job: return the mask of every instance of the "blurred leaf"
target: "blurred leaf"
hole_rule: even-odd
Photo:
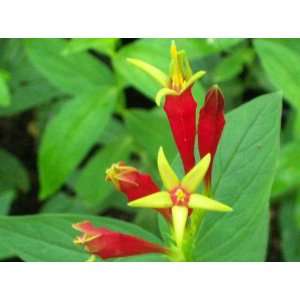
[[[0,58],[0,64],[8,70],[10,74],[9,86],[11,93],[11,106],[0,108],[0,116],[14,114],[36,106],[51,100],[62,94],[45,79],[41,75],[32,65],[27,58],[23,44],[21,39],[10,39],[12,40],[7,40],[3,48]]]
[[[124,124],[114,118],[111,118],[110,120],[103,131],[100,137],[99,142],[102,144],[107,145],[114,142],[118,141],[124,138],[128,134],[124,126]]]
[[[236,51],[235,51],[227,57],[222,60],[217,66],[214,71],[214,81],[218,83],[219,82],[230,80],[239,75],[242,71],[245,64],[250,62],[254,57],[254,54],[251,49],[247,48],[243,48]]]
[[[300,180],[300,142],[296,141],[283,146],[280,153],[280,157],[276,175],[272,190],[272,197],[279,197],[291,191],[299,186]]]
[[[295,217],[295,206],[296,204],[295,199],[291,199],[283,202],[280,211],[280,227],[282,242],[282,250],[285,261],[289,261],[300,262],[300,229],[297,225]]]
[[[0,215],[7,215],[10,209],[11,205],[14,200],[16,196],[16,193],[12,190],[7,190],[9,191],[2,192],[0,195]]]
[[[113,76],[108,67],[87,53],[77,53],[73,55],[65,56],[61,54],[68,42],[61,39],[30,39],[25,41],[25,43],[28,55],[33,65],[54,85],[63,91],[72,95],[76,94],[80,94],[89,90],[105,85],[109,85],[113,83]]]
[[[5,259],[9,259],[10,257],[14,257],[15,255],[12,249],[8,248],[8,247],[3,245],[2,243],[0,246],[0,259],[1,261]]]
[[[125,117],[126,127],[137,143],[144,150],[154,159],[156,160],[159,146],[163,146],[165,151],[170,158],[175,157],[176,153],[176,149],[168,122],[166,117],[162,109],[154,109],[150,111],[146,110],[138,109],[135,110],[131,109],[126,112]]]
[[[146,74],[135,67],[129,64],[126,60],[128,57],[140,59],[155,66],[168,74],[169,72],[170,54],[169,52],[172,39],[140,39],[124,47],[114,56],[113,61],[116,71],[120,73],[129,83],[147,96],[153,99],[161,86]],[[222,39],[222,41],[218,39],[175,39],[178,49],[184,49],[186,52],[190,60],[219,52],[241,42],[241,39]]]
[[[88,212],[79,199],[67,195],[67,194],[63,193],[59,193],[53,197],[46,202],[43,206],[41,210],[41,213],[88,213]]]
[[[300,54],[292,49],[287,45],[281,44],[271,40],[261,40],[259,39],[255,41],[255,48],[258,54],[264,68],[270,79],[276,88],[282,90],[285,96],[292,106],[293,105],[296,109],[300,109]]]
[[[110,167],[113,163],[117,163],[121,160],[126,161],[128,157],[132,142],[130,138],[126,138],[118,141],[108,145],[104,147],[104,149],[99,150],[96,155],[94,155],[80,173],[78,179],[75,184],[75,189],[77,193],[79,198],[89,207],[93,208],[97,208],[101,205],[101,201],[105,199],[115,188],[111,183],[105,181],[105,173],[106,169]]]
[[[0,106],[1,106],[5,107],[10,105],[11,100],[9,99],[11,98],[9,89],[6,78],[5,74],[0,70]]]
[[[5,150],[0,148],[0,193],[5,191],[18,189],[24,192],[28,191],[30,185],[28,175],[26,170],[20,161],[13,155]]]
[[[119,40],[118,38],[74,38],[69,41],[68,42],[63,50],[63,55],[68,55],[76,53],[85,51],[91,49],[95,50],[101,53],[110,56],[114,55],[115,49]]]
[[[214,198],[233,207],[234,211],[230,213],[207,213],[200,228],[192,250],[193,260],[200,261],[261,261],[265,260],[268,236],[268,228],[269,198],[272,184],[275,173],[276,162],[279,150],[279,142],[281,107],[281,95],[276,93],[261,96],[243,105],[227,115],[227,121],[215,159],[213,175],[213,192]]]
[[[40,197],[45,198],[55,192],[63,183],[84,157],[96,141],[109,120],[115,104],[116,96],[116,90],[113,88],[104,87],[86,94],[79,96],[75,99],[66,103],[60,111],[49,123],[44,133],[39,151],[39,162],[38,160],[40,182],[41,184]]]
[[[84,261],[89,258],[89,254],[83,250],[83,247],[79,247],[73,244],[73,239],[81,233],[75,230],[70,226],[74,223],[80,222],[84,220],[91,220],[97,226],[101,226],[106,227],[112,230],[119,231],[129,234],[135,235],[153,242],[160,243],[159,239],[150,233],[142,229],[135,225],[114,219],[84,215],[66,215],[68,214],[52,215],[42,214],[40,215],[14,217],[0,217],[0,253],[2,245],[8,246],[14,250],[17,256],[26,261],[51,261],[53,262],[60,261],[64,262],[69,261]],[[141,257],[137,257],[138,261]]]

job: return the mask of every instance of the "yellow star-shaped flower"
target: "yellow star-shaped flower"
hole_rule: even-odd
[[[232,208],[228,206],[201,194],[195,193],[201,183],[208,169],[211,158],[210,154],[208,154],[192,169],[180,181],[166,158],[161,146],[158,153],[158,169],[164,186],[166,190],[155,193],[131,202],[128,205],[132,207],[157,208],[171,208],[172,212],[172,221],[174,229],[175,239],[178,246],[181,247],[184,235],[189,209],[199,209],[211,211],[228,212],[232,211]]]

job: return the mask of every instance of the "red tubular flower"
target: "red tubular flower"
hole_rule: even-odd
[[[127,165],[123,162],[121,162],[112,165],[106,172],[106,180],[111,181],[115,186],[118,190],[125,194],[129,202],[148,195],[158,192],[159,188],[153,180],[151,176],[145,173],[141,172],[135,168]],[[167,219],[169,220],[171,216],[169,209],[159,209],[158,211]]]
[[[210,152],[212,160],[210,164],[209,169],[205,177],[205,183],[208,190],[211,184],[212,170],[213,161],[218,145],[220,138],[222,134],[225,123],[224,112],[224,97],[221,91],[217,86],[213,86],[208,92],[206,96],[204,104],[200,111],[199,115],[198,130],[198,144],[200,156],[203,157]]]
[[[164,109],[166,113],[171,127],[175,142],[179,151],[184,167],[186,173],[194,167],[195,163],[194,149],[196,132],[196,112],[197,104],[192,95],[191,86],[182,93],[183,94],[177,95],[167,95],[165,100]]]
[[[92,254],[100,257],[103,259],[131,256],[136,255],[152,253],[165,253],[166,251],[164,248],[157,244],[151,243],[137,237],[113,231],[103,227],[98,228],[94,226],[88,221],[84,221],[84,222],[73,225],[73,228],[83,233],[83,235],[75,239],[74,242],[76,244],[84,245],[86,250]]]
[[[155,67],[141,60],[129,58],[128,61],[148,74],[158,82],[163,87],[158,92],[156,96],[156,102],[159,106],[163,99],[165,99],[164,109],[167,115],[175,142],[179,151],[184,167],[186,173],[194,167],[195,163],[194,149],[196,132],[196,112],[197,104],[192,95],[192,87],[194,83],[205,75],[205,71],[199,71],[193,74],[187,57],[184,51],[177,51],[177,50],[174,40],[171,46],[171,55],[170,72],[169,76]]]

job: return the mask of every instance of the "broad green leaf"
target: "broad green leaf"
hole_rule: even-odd
[[[103,200],[115,189],[111,183],[105,181],[105,173],[106,169],[110,167],[114,163],[121,161],[126,161],[128,157],[132,142],[130,138],[125,138],[113,143],[106,146],[100,150],[89,160],[87,164],[80,172],[78,179],[75,184],[75,189],[79,198],[84,202],[86,206],[92,208],[97,209],[101,205],[101,201]]]
[[[1,106],[5,107],[10,105],[11,98],[9,88],[7,82],[7,81],[4,74],[3,74],[0,69],[0,106]]]
[[[300,142],[295,141],[290,143],[283,146],[280,153],[280,157],[276,175],[272,190],[272,197],[279,197],[299,187],[300,179]]]
[[[274,93],[258,97],[228,114],[227,121],[215,159],[213,178],[213,192],[214,198],[233,207],[234,211],[230,213],[207,213],[198,233],[198,237],[194,244],[193,253],[194,260],[205,261],[261,261],[265,260],[268,236],[268,213],[270,192],[276,169],[276,162],[279,150],[279,142],[281,107],[281,94]]]
[[[135,67],[129,64],[126,60],[128,57],[140,59],[155,66],[168,74],[169,73],[170,53],[170,47],[172,39],[140,39],[120,49],[120,51],[113,57],[113,61],[116,71],[122,75],[128,82],[128,83],[136,88],[147,96],[153,99],[160,87],[155,81],[146,74]],[[240,42],[240,39],[236,39],[219,41],[218,39],[175,39],[178,49],[182,49],[185,50],[190,60],[197,59],[204,56],[222,51]]]
[[[55,192],[63,183],[84,157],[96,141],[109,120],[114,107],[117,93],[114,88],[103,87],[86,94],[83,94],[75,99],[65,104],[60,111],[49,123],[44,133],[39,151],[39,158],[38,163],[41,188],[40,193],[41,198],[45,198]]]
[[[61,53],[67,44],[67,41],[60,39],[30,39],[25,41],[27,52],[31,62],[51,83],[63,91],[71,95],[80,94],[89,90],[105,85],[109,85],[113,83],[113,76],[108,67],[87,53],[77,53],[73,55],[65,56]]]
[[[285,261],[294,261],[300,262],[300,229],[297,225],[297,221],[295,217],[295,213],[296,203],[295,199],[290,199],[287,201],[282,202],[282,206],[280,209],[280,227],[282,242],[282,250]]]
[[[271,81],[276,88],[283,91],[284,95],[295,108],[300,109],[300,53],[296,51],[287,44],[277,42],[273,40],[261,40],[259,39],[255,41],[255,48],[258,54],[263,66]]]
[[[152,158],[156,160],[159,146],[162,146],[170,159],[174,158],[176,153],[176,149],[171,132],[167,119],[167,118],[162,109],[155,109],[151,111],[140,110],[136,109],[135,110],[131,109],[126,112],[125,116],[125,120],[126,126],[128,130],[134,139],[137,144]]]
[[[73,38],[68,42],[63,50],[63,55],[68,55],[76,53],[85,51],[91,49],[95,50],[101,53],[106,55],[111,56],[114,54],[119,39],[115,38]]]
[[[7,215],[10,209],[11,205],[14,200],[16,196],[16,195],[15,191],[11,190],[7,190],[9,191],[2,192],[0,195],[0,215]]]
[[[0,253],[1,251],[1,245],[13,249],[16,255],[25,261],[60,261],[64,262],[69,261],[85,261],[90,256],[82,248],[73,244],[73,239],[81,233],[75,230],[70,226],[74,223],[80,222],[84,220],[90,220],[97,226],[102,226],[117,231],[138,236],[151,242],[160,243],[159,239],[150,233],[132,224],[117,220],[103,217],[98,217],[87,215],[70,215],[66,214],[54,215],[41,214],[41,215],[24,216],[16,217],[0,217]]]
[[[0,193],[9,190],[13,190],[17,189],[25,193],[29,188],[29,180],[28,175],[26,170],[22,164],[15,156],[3,149],[0,149]]]

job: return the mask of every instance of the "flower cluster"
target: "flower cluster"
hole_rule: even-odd
[[[159,148],[157,162],[158,170],[164,187],[162,191],[155,182],[151,176],[121,162],[112,165],[106,172],[106,180],[112,182],[116,188],[127,197],[128,205],[132,207],[141,207],[155,209],[165,218],[171,227],[172,237],[172,243],[165,248],[134,236],[112,231],[106,228],[96,228],[88,221],[74,225],[74,228],[82,232],[83,236],[77,238],[74,243],[85,245],[87,251],[104,259],[150,253],[163,253],[176,260],[185,260],[184,249],[196,232],[192,231],[200,225],[204,211],[231,212],[232,208],[211,198],[212,170],[214,157],[225,125],[224,110],[224,97],[218,86],[214,86],[208,90],[204,103],[199,112],[198,123],[196,118],[197,110],[197,103],[193,97],[192,90],[194,83],[205,75],[205,71],[200,71],[193,74],[188,60],[184,51],[177,51],[174,41],[171,46],[171,52],[170,75],[143,61],[131,58],[127,61],[142,70],[159,83],[163,87],[156,94],[156,104],[162,105],[168,119],[175,143],[181,158],[185,172],[183,178],[179,179],[166,157],[162,147]],[[197,138],[200,161],[196,162],[194,150]],[[202,181],[204,181],[203,193],[198,192]]]

